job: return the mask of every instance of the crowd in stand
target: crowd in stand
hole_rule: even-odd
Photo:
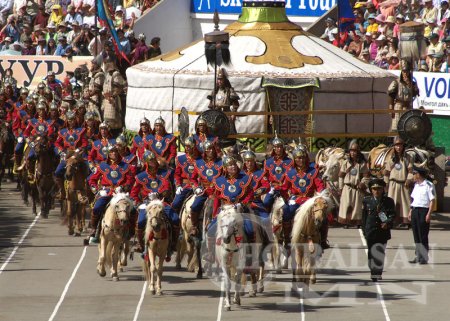
[[[340,31],[336,22],[332,18],[327,18],[325,32],[321,37],[364,61],[384,69],[395,70],[399,69],[400,54],[398,48],[401,40],[399,36],[399,26],[408,21],[424,23],[424,35],[427,46],[426,57],[416,64],[415,69],[424,72],[439,72],[448,73],[450,69],[450,12],[448,0],[370,0],[366,2],[355,2],[353,5],[355,20],[355,30],[349,31]]]
[[[68,57],[77,56],[96,56],[103,51],[105,43],[111,39],[109,31],[96,17],[96,5],[94,0],[0,0],[0,55],[10,54],[25,55],[51,55]],[[146,45],[146,38],[144,34],[135,36],[133,29],[136,19],[146,10],[156,4],[160,0],[107,0],[112,15],[112,19],[121,43],[123,50],[132,64],[140,62],[160,54],[159,44],[160,39],[156,37],[152,39],[150,45]]]

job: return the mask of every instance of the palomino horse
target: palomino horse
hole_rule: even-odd
[[[216,257],[220,265],[223,274],[225,294],[224,301],[224,308],[231,311],[231,283],[235,281],[235,290],[233,303],[241,305],[240,294],[241,282],[243,270],[245,266],[245,247],[242,241],[244,240],[243,218],[241,209],[237,208],[233,205],[224,205],[217,218],[216,247]]]
[[[156,199],[149,203],[146,208],[147,218],[145,233],[146,252],[144,263],[144,271],[148,286],[149,291],[153,294],[162,295],[161,281],[163,270],[163,264],[168,251],[169,241],[169,223],[166,218],[164,212],[164,206],[161,200]]]
[[[118,193],[113,196],[102,220],[102,228],[100,233],[99,256],[97,268],[98,274],[102,277],[106,276],[105,264],[111,267],[111,276],[114,281],[119,281],[118,269],[120,250],[127,237],[127,234],[129,230],[129,224],[130,214],[133,202],[129,197],[128,194],[122,193]]]
[[[4,175],[7,169],[11,170],[10,169],[11,165],[11,159],[13,155],[14,151],[14,140],[15,142],[14,136],[8,123],[0,121],[0,189],[1,191],[1,186]]]
[[[340,200],[339,181],[339,175],[340,169],[344,161],[346,156],[345,151],[341,148],[330,147],[325,149],[323,153],[324,157],[320,157],[321,166],[320,166],[322,173],[322,178],[330,192],[333,200],[335,204],[335,209],[339,209]],[[316,155],[316,161],[319,159]]]
[[[196,271],[197,275],[195,276],[199,279],[203,277],[203,270],[201,256],[201,239],[205,237],[203,234],[211,218],[212,214],[212,199],[210,198],[206,201],[199,218],[200,221],[203,217],[202,224],[202,228],[200,232],[202,234],[194,237],[191,234],[192,225],[191,216],[191,206],[196,196],[192,195],[185,202],[182,208],[180,217],[181,221],[181,226],[183,233],[183,237],[180,243],[179,251],[177,251],[176,264],[179,269],[181,266],[181,262],[184,255],[187,255],[187,261],[188,263],[187,270],[191,272]],[[208,269],[210,270],[209,264]]]
[[[44,218],[47,218],[51,208],[53,191],[54,185],[53,174],[55,170],[55,157],[53,148],[50,143],[47,136],[39,136],[35,141],[34,149],[37,158],[35,174],[36,187],[37,187],[41,209],[41,213]],[[33,197],[33,207],[36,201]]]
[[[321,254],[318,247],[321,240],[320,227],[322,223],[326,218],[327,211],[333,206],[332,200],[328,196],[318,195],[308,200],[296,211],[293,228],[291,242],[292,246],[295,251],[295,268],[293,271],[293,286],[295,290],[298,286],[298,282],[303,282],[308,287],[310,283],[313,284],[316,282],[316,275],[315,268],[316,258]]]
[[[65,175],[67,183],[66,203],[65,207],[68,221],[68,234],[71,235],[80,236],[84,228],[85,214],[85,207],[88,202],[88,199],[86,195],[86,179],[88,175],[88,168],[83,159],[82,154],[76,151],[72,151],[68,153],[66,160],[66,170]],[[74,226],[74,218],[76,225],[76,232]]]
[[[282,197],[279,196],[275,198],[270,217],[272,229],[273,237],[273,243],[271,253],[271,262],[273,267],[276,271],[276,273],[280,274],[282,268],[288,268],[288,259],[286,253],[282,253],[283,251],[283,231],[282,227],[283,217],[283,207],[285,203]]]

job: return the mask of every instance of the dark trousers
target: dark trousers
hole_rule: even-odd
[[[371,276],[381,276],[383,271],[385,256],[385,250],[387,243],[381,243],[377,240],[373,240],[367,239],[368,253],[368,266],[371,272]]]
[[[427,214],[429,209],[426,208],[417,207],[412,209],[411,218],[411,223],[415,245],[415,251],[416,257],[419,262],[427,262],[428,260],[429,243],[428,236],[430,227],[430,223],[426,223],[425,218]]]

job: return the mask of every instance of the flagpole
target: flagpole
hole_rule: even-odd
[[[99,53],[98,52],[98,38],[99,34],[98,25],[98,1],[100,0],[95,0],[95,21],[94,19],[95,27],[95,51],[96,57]]]

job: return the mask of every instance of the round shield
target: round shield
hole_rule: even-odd
[[[206,170],[206,175],[209,177],[214,175],[214,174],[213,170],[209,169]]]
[[[155,145],[157,149],[160,149],[162,147],[162,143],[158,141]]]
[[[189,173],[193,173],[194,169],[194,166],[193,165],[189,165],[188,167],[188,171]]]
[[[306,181],[304,179],[300,179],[299,182],[299,186],[301,187],[305,187],[306,185]]]
[[[68,141],[71,143],[75,141],[75,139],[72,135],[68,137]]]
[[[408,111],[401,115],[397,127],[399,135],[405,142],[406,144],[413,145],[421,145],[425,143],[430,136],[432,131],[432,125],[431,121],[424,111],[418,109],[414,109]]]
[[[195,126],[197,126],[197,122],[200,117],[206,120],[208,129],[210,134],[216,136],[220,138],[225,138],[230,132],[231,125],[229,120],[227,116],[222,111],[216,110],[207,110],[200,115],[196,122]]]
[[[236,186],[232,185],[231,184],[228,188],[228,190],[231,194],[232,193],[236,192]]]
[[[111,175],[112,178],[117,178],[118,176],[118,172],[116,171],[112,171],[110,175]]]
[[[152,189],[156,189],[158,186],[158,182],[156,181],[152,181],[150,185]]]

